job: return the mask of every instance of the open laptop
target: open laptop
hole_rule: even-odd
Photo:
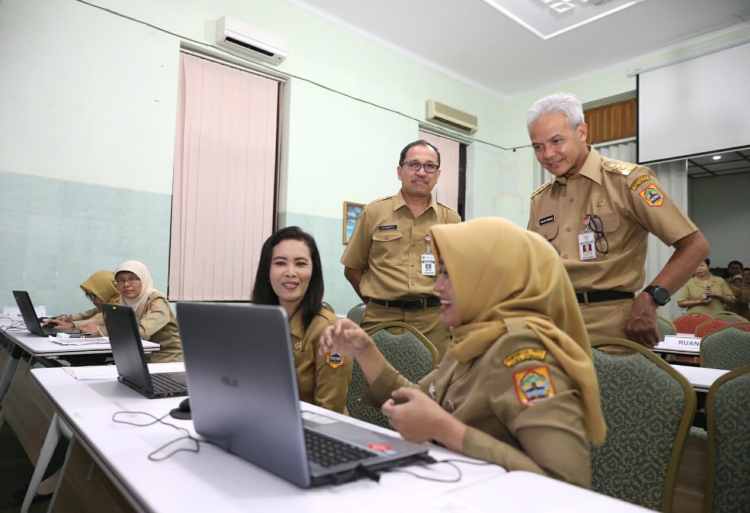
[[[295,366],[287,316],[282,307],[245,304],[197,303],[177,303],[177,311],[189,385],[192,416],[196,431],[209,441],[301,487],[346,482],[378,470],[414,462],[427,454],[427,447],[382,434],[339,420],[335,416],[300,410]],[[318,452],[335,454],[330,457]]]
[[[148,369],[136,318],[133,309],[126,306],[104,303],[102,309],[113,355],[118,373],[118,380],[133,389],[150,399],[180,396],[184,396],[188,393],[186,382],[185,372],[161,373],[151,374]]]
[[[43,327],[37,316],[29,295],[26,291],[13,291],[13,294],[22,316],[25,324],[28,331],[38,336],[46,337],[51,336],[55,336],[63,333],[71,335],[82,335],[79,329],[56,329]]]

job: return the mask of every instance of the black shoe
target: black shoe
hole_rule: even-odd
[[[21,489],[16,491],[12,493],[13,498],[17,500],[18,502],[23,503],[28,489]],[[40,503],[51,499],[53,492],[48,494],[41,495],[39,494],[35,494],[33,499],[32,504]]]

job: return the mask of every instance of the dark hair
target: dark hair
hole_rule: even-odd
[[[267,239],[262,246],[259,264],[252,293],[251,302],[255,304],[266,305],[279,305],[279,300],[270,282],[270,269],[272,261],[273,248],[285,240],[297,240],[305,243],[310,251],[312,263],[312,275],[305,295],[300,304],[303,325],[306,330],[322,307],[322,301],[324,293],[324,284],[320,256],[314,238],[298,227],[294,226],[283,228],[278,230]]]
[[[734,264],[738,264],[741,268],[744,268],[744,265],[739,261],[735,260],[728,263],[727,268]]]
[[[746,271],[750,271],[750,268],[746,267],[744,267],[742,272],[744,273]]]
[[[403,148],[400,154],[399,166],[403,166],[408,150],[415,146],[427,146],[435,151],[437,155],[437,164],[439,169],[441,163],[441,159],[439,150],[432,144],[424,140],[418,140],[408,144],[405,148]]]
[[[710,268],[710,258],[706,258],[704,261],[705,265]]]

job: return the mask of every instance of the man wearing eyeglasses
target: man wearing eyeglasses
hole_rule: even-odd
[[[433,247],[426,238],[432,226],[438,224],[458,223],[462,220],[456,211],[436,201],[431,194],[440,176],[440,155],[438,149],[422,139],[408,144],[400,154],[397,176],[403,185],[397,195],[376,200],[365,207],[341,259],[345,267],[345,276],[359,296],[367,305],[361,327],[368,329],[386,321],[401,321],[416,327],[434,344],[442,358],[450,341],[450,332],[448,327],[440,323],[440,301],[433,289],[437,273]]]
[[[532,193],[528,229],[541,234],[558,250],[574,287],[590,339],[625,338],[651,348],[660,341],[657,326],[657,308],[668,303],[671,296],[684,285],[700,262],[708,256],[708,244],[704,236],[668,195],[649,168],[602,157],[586,141],[588,130],[580,102],[572,94],[558,93],[539,100],[530,109],[527,120],[532,146],[541,165],[555,176]],[[663,269],[636,298],[635,293],[643,287],[649,232],[676,250]],[[584,251],[593,244],[594,251]]]

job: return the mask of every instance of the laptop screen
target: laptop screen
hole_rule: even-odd
[[[133,310],[126,306],[103,303],[102,310],[116,367],[121,377],[136,386],[149,392],[153,391],[151,379],[148,369],[135,315]]]
[[[29,295],[26,291],[13,291],[14,297],[24,320],[27,330],[36,335],[42,336],[46,336],[43,331],[35,311]]]

